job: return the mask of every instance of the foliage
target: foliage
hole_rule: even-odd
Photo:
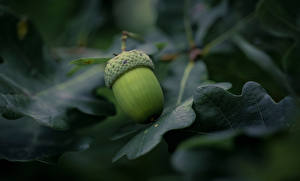
[[[59,179],[64,180],[73,176],[75,180],[243,180],[298,180],[300,176],[298,172],[300,167],[298,156],[300,149],[297,142],[299,138],[299,88],[300,66],[299,60],[300,17],[298,1],[262,0],[249,1],[227,0],[222,1],[190,0],[162,0],[154,1],[146,0],[136,4],[131,1],[105,3],[104,1],[77,1],[68,7],[68,0],[56,1],[58,8],[50,8],[43,14],[41,10],[51,2],[40,3],[39,13],[44,15],[38,18],[29,6],[4,0],[0,8],[0,153],[1,164],[25,171],[14,176],[7,172],[3,179],[18,179],[30,172],[42,171],[36,161],[60,165],[60,170],[50,166],[42,172],[51,180],[54,170],[59,173]],[[121,51],[121,45],[128,50],[133,49],[141,50],[150,55],[156,66],[155,73],[160,81],[165,95],[165,104],[164,111],[157,121],[146,125],[135,124],[119,109],[111,90],[104,88],[103,69],[107,60]],[[147,6],[146,14],[154,13],[148,16],[139,16],[136,20],[144,23],[126,23],[123,17],[116,16],[116,10],[125,10],[121,8],[133,8],[126,17],[131,17]],[[59,21],[49,24],[42,22],[48,15]],[[119,33],[123,27],[139,31],[140,35],[129,32]],[[42,33],[50,47],[45,45],[38,30]],[[30,16],[28,17],[18,15],[10,9]],[[34,161],[21,164],[15,161]],[[121,40],[126,35],[127,41]],[[125,155],[128,159],[120,159]],[[27,3],[37,3],[32,0]]]
[[[37,159],[62,153],[68,150],[72,150],[77,139],[73,132],[78,128],[94,123],[109,116],[114,114],[114,108],[112,104],[104,100],[97,99],[91,94],[98,84],[103,84],[103,80],[96,78],[101,75],[101,67],[95,67],[75,77],[69,78],[66,75],[67,70],[66,63],[58,61],[54,61],[52,56],[48,53],[44,53],[44,48],[41,40],[34,28],[29,22],[25,27],[28,32],[21,38],[11,30],[15,28],[17,23],[22,21],[7,11],[2,10],[1,18],[1,34],[6,36],[1,36],[1,55],[2,59],[0,79],[1,81],[1,97],[0,101],[1,119],[1,126],[4,130],[1,134],[1,157],[11,160],[28,160]],[[87,148],[88,142],[81,142],[80,148]],[[57,130],[68,130],[63,133]]]

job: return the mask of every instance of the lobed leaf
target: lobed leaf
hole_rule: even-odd
[[[128,159],[134,159],[139,157],[149,152],[154,148],[160,143],[162,138],[165,133],[171,130],[184,128],[190,126],[193,122],[195,118],[195,113],[191,107],[192,103],[192,100],[190,100],[177,107],[172,111],[168,113],[163,114],[156,122],[152,123],[148,126],[142,130],[129,140],[129,142],[124,146],[122,148],[116,155],[113,159],[113,162],[117,160],[126,155]]]
[[[98,99],[93,93],[94,89],[104,84],[103,75],[103,66],[96,66],[87,70],[78,75],[71,78],[66,76],[69,67],[67,62],[56,60],[44,45],[42,40],[35,28],[30,21],[26,21],[26,32],[23,32],[21,37],[16,33],[18,26],[15,26],[22,20],[7,10],[0,7],[0,45],[0,55],[1,59],[0,70],[0,127],[2,131],[0,132],[1,147],[0,152],[1,158],[12,160],[20,160],[24,161],[28,160],[41,159],[44,157],[61,154],[74,148],[77,138],[74,130],[96,123],[115,113],[114,107],[111,103],[103,99]],[[82,143],[80,148],[87,148],[86,143]],[[69,130],[67,131],[57,131],[59,130]]]
[[[220,88],[212,86],[201,87],[197,89],[196,93],[194,95],[194,107],[197,117],[197,124],[202,128],[198,127],[204,132],[211,132],[230,129],[234,130],[245,129],[251,134],[260,134],[266,131],[290,126],[292,123],[289,122],[288,115],[292,115],[292,111],[295,105],[292,98],[288,97],[276,104],[272,99],[260,85],[254,82],[249,82],[244,85],[243,90],[241,95],[234,95]]]

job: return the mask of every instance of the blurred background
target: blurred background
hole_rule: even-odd
[[[183,1],[177,0],[42,0],[0,0],[0,4],[9,8],[26,20],[32,21],[41,35],[46,45],[58,54],[71,58],[76,58],[89,55],[110,55],[120,52],[120,37],[123,30],[138,33],[147,40],[164,41],[169,43],[164,53],[169,56],[154,56],[154,61],[159,62],[157,73],[161,81],[168,76],[173,75],[168,71],[169,63],[174,59],[186,59],[187,55],[181,56],[176,55],[177,51],[186,52],[188,48],[188,43],[184,30]],[[81,152],[69,152],[60,157],[57,163],[46,162],[11,162],[4,160],[0,160],[0,181],[29,180],[55,180],[94,181],[108,180],[137,181],[144,180],[155,181],[182,180],[182,175],[174,169],[170,161],[172,156],[169,152],[167,143],[164,141],[152,151],[144,156],[135,160],[128,160],[124,158],[112,164],[112,159],[116,152],[127,142],[126,138],[114,142],[110,139],[120,126],[129,123],[128,118],[117,108],[117,115],[90,127],[80,130],[80,134],[90,136],[95,140],[89,149]],[[291,145],[299,145],[297,141],[299,134],[288,141],[283,141],[285,137],[275,141],[271,139],[261,149],[262,141],[248,140],[244,142],[255,142],[260,149],[255,151],[255,156],[247,154],[252,148],[245,148],[242,161],[235,157],[231,164],[237,164],[227,174],[234,172],[235,167],[239,167],[238,175],[248,175],[242,179],[238,176],[236,180],[276,180],[295,181],[300,179],[299,154],[299,146],[294,147]],[[248,60],[241,51],[235,51],[237,47],[230,45],[218,46],[215,52],[222,52],[209,57],[205,61],[210,79],[219,82],[232,82],[232,93],[240,94],[243,84],[248,81],[255,81],[261,84],[276,101],[280,100],[288,94],[284,86],[268,73],[269,68],[265,69],[259,63]],[[200,48],[231,27],[248,14],[253,11],[259,1],[229,1],[226,10],[222,11],[222,1],[194,0],[189,11],[193,30],[197,29],[198,21],[204,21],[209,13],[213,14],[220,19],[210,17],[212,22],[202,26],[210,26],[210,33],[197,31],[195,38],[199,40],[196,46]],[[284,69],[278,58],[289,40],[274,37],[261,31],[262,26],[257,26],[255,22],[241,32],[252,43],[271,54],[280,70]],[[113,95],[103,87],[98,93],[113,101]],[[300,25],[299,13],[291,11],[296,20],[296,25]],[[151,46],[145,42],[140,48],[151,52]],[[136,47],[135,42],[128,39],[128,49]],[[222,164],[221,158],[213,160],[217,166]],[[254,163],[262,158],[268,158],[266,162]],[[184,67],[179,62],[169,66]],[[228,181],[234,179],[229,179],[225,176],[221,181]],[[173,82],[178,82],[176,78]],[[243,142],[243,137],[239,141]],[[208,174],[213,175],[213,171]]]
[[[87,52],[98,52],[97,55],[109,49],[115,40],[119,41],[122,30],[132,31],[141,34],[145,34],[155,28],[155,24],[157,16],[155,5],[156,2],[152,0],[42,0],[44,1],[36,0],[0,0],[0,4],[7,6],[16,13],[23,17],[31,20],[43,37],[44,41],[48,46],[63,49],[67,47],[68,51],[75,52],[75,56],[81,53],[82,48],[88,47]],[[3,160],[0,161],[0,181],[27,180],[98,180],[119,180],[126,181],[155,179],[155,177],[163,175],[168,175],[173,172],[169,162],[169,155],[167,147],[164,143],[152,153],[140,159],[132,161],[123,160],[113,164],[111,159],[126,141],[126,140],[111,142],[110,138],[122,122],[126,122],[126,118],[116,119],[108,120],[82,131],[82,134],[87,134],[93,137],[94,141],[91,149],[78,153],[65,153],[59,160],[57,164],[53,164],[37,162],[10,162]],[[117,44],[115,49],[121,49]]]
[[[86,1],[76,0],[72,1],[64,0],[47,0],[42,2],[33,0],[27,1],[18,1],[20,0],[6,1],[1,0],[3,4],[8,6],[17,13],[22,15],[26,18],[32,20],[47,43],[52,46],[86,46],[92,48],[96,48],[104,50],[108,48],[111,44],[115,35],[120,33],[121,30],[126,30],[141,33],[145,33],[153,28],[156,20],[155,1],[151,0],[144,0],[140,1],[132,0],[115,0],[111,1],[91,0]]]

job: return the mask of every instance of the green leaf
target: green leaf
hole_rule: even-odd
[[[181,144],[179,145],[178,149],[191,149],[205,147],[211,147],[225,149],[233,149],[234,144],[234,140],[233,138],[237,136],[240,133],[237,131],[225,131],[223,132],[219,132],[216,134],[206,134],[199,136],[195,136],[185,141]]]
[[[211,171],[213,171],[215,175],[214,176],[221,174],[219,170],[222,170],[228,173],[226,160],[230,153],[234,150],[235,142],[234,138],[238,135],[238,131],[233,131],[229,130],[231,131],[226,131],[215,134],[208,134],[199,136],[195,136],[181,143],[176,151],[172,156],[171,160],[172,164],[176,170],[184,174],[189,176],[194,175],[194,176],[198,175],[198,179],[207,175]],[[215,163],[217,161],[222,161],[222,167]]]
[[[168,68],[168,76],[163,80],[162,85],[165,91],[164,90],[165,96],[165,105],[169,106],[177,104],[176,103],[176,99],[177,101],[180,91],[180,82],[182,81],[185,69],[188,63],[187,58],[188,57],[182,56],[171,63]],[[182,86],[184,86],[184,91],[182,95],[182,99],[180,100],[185,100],[191,97],[198,86],[210,84],[214,84],[223,87],[226,89],[232,88],[230,83],[216,83],[213,81],[208,80],[208,74],[205,63],[202,61],[196,61],[191,68],[190,72],[186,80],[186,84]]]
[[[299,82],[300,72],[300,63],[299,59],[300,55],[300,44],[298,40],[291,45],[282,58],[282,63],[283,61],[285,71],[287,75],[287,79],[289,84],[290,84],[294,91],[293,93],[296,95],[300,96],[300,86],[298,82]]]
[[[224,0],[226,1],[223,1],[218,5],[210,10],[206,10],[206,13],[202,13],[204,14],[200,17],[200,21],[198,17],[197,20],[199,21],[198,23],[198,29],[195,33],[195,42],[202,44],[203,42],[203,40],[210,27],[220,18],[225,15],[227,11],[228,1]]]
[[[165,137],[170,149],[173,150],[183,141],[193,136],[204,135],[218,134],[218,132],[229,131],[234,131],[234,134],[241,132],[246,135],[254,137],[259,137],[271,134],[277,131],[288,127],[292,124],[289,118],[294,114],[295,104],[292,98],[288,97],[276,104],[272,99],[259,84],[253,82],[249,82],[245,84],[241,95],[234,95],[219,87],[213,85],[201,86],[198,87],[194,94],[194,102],[193,107],[196,113],[196,120],[192,126],[182,130],[169,132]]]
[[[100,28],[104,26],[105,22],[104,16],[105,12],[105,10],[102,5],[101,1],[97,1],[89,0],[82,3],[77,4],[76,1],[73,5],[77,5],[77,7],[81,7],[76,10],[76,14],[73,14],[69,20],[70,21],[65,22],[64,26],[65,30],[60,32],[60,36],[58,40],[62,43],[66,45],[72,46],[74,45],[85,46],[89,43],[91,38],[94,38],[92,33],[98,32]],[[67,8],[64,8],[66,11],[69,7],[68,5]],[[106,40],[102,39],[100,40],[104,41]],[[72,10],[73,9],[69,9],[69,11]]]
[[[151,55],[154,61],[157,56],[162,54],[167,50],[174,49],[173,45],[172,47],[172,41],[171,43],[168,36],[167,36],[162,32],[158,29],[153,29],[155,30],[150,31],[146,34],[144,36],[145,41],[144,42],[133,47],[131,47],[145,52],[146,54]]]
[[[23,34],[21,39],[15,32],[17,25],[21,20],[17,17],[6,10],[0,8],[0,26],[2,27],[0,31],[0,55],[2,59],[0,66],[0,114],[1,122],[0,127],[2,131],[0,134],[1,145],[5,145],[1,151],[1,157],[13,160],[24,160],[41,159],[41,157],[48,156],[70,150],[72,145],[76,142],[76,136],[74,130],[100,121],[115,113],[114,107],[111,103],[103,99],[98,99],[92,92],[98,87],[104,85],[103,74],[103,66],[96,66],[83,72],[80,74],[71,78],[67,77],[65,73],[69,70],[68,62],[55,60],[48,52],[34,26],[28,20],[27,29],[27,33]],[[66,130],[70,131],[56,131],[50,129]],[[22,149],[24,153],[22,157]]]
[[[254,15],[252,13],[244,17],[240,20],[233,26],[231,27],[219,36],[214,39],[205,45],[205,46],[203,50],[203,55],[205,55],[205,56],[215,49],[218,45],[222,44],[223,42],[227,40],[234,35],[243,28],[250,22],[254,19]]]
[[[137,124],[128,124],[130,125],[126,125],[119,128],[116,132],[111,138],[113,140],[117,140],[123,138],[139,131],[146,128],[147,127],[148,127],[147,125]]]
[[[261,0],[258,4],[256,10],[256,14],[262,23],[263,26],[268,29],[268,31],[274,34],[274,35],[286,37],[299,37],[300,33],[300,29],[298,21],[300,14],[299,15],[299,10],[298,8],[300,4],[298,1],[294,1],[287,3],[283,1],[277,0]]]
[[[225,90],[229,90],[232,86],[232,84],[227,82],[223,82],[217,83],[213,81],[209,80],[207,81],[206,81],[200,84],[197,88],[206,86],[210,85],[214,86],[219,87]]]
[[[76,66],[72,67],[72,69],[66,74],[70,76],[72,75],[81,69],[87,66],[95,64],[101,64],[105,63],[112,58],[79,58],[81,59],[77,59],[70,62],[70,64],[74,64]]]
[[[212,53],[204,58],[204,60],[207,65],[207,69],[209,73],[211,79],[217,82],[230,81],[233,86],[230,90],[234,93],[238,95],[245,82],[252,81],[258,82],[265,88],[269,91],[270,95],[272,95],[275,100],[279,100],[286,95],[286,89],[284,89],[283,83],[278,81],[278,79],[276,79],[260,66],[259,66],[257,62],[259,60],[254,60],[253,53],[251,59],[248,58],[243,51],[241,51],[238,47],[233,45],[234,44],[229,42],[220,47],[222,51]],[[265,68],[274,73],[273,69],[271,70],[267,67]]]
[[[74,60],[70,62],[72,64],[84,66],[87,65],[96,64],[100,64],[105,63],[112,58],[98,58],[94,57],[96,58],[82,58]]]
[[[203,51],[203,55],[207,55],[213,51],[232,36],[243,29],[254,19],[254,15],[253,10],[255,9],[257,1],[249,1],[245,2],[237,1],[224,1],[212,2],[202,5],[204,10],[201,9],[198,13],[202,14],[200,17],[201,21],[196,36],[196,41],[202,46],[204,46]],[[211,7],[206,9],[206,6]],[[198,19],[196,15],[196,21]],[[204,11],[204,13],[200,12]]]
[[[172,33],[173,34],[184,31],[184,28],[182,23],[183,21],[183,7],[184,1],[178,0],[161,0],[163,1],[159,1],[156,3],[157,13],[157,20],[156,22],[158,27],[164,31],[170,34]]]
[[[183,174],[187,177],[194,178],[189,180],[205,180],[205,178],[217,178],[227,177],[231,174],[230,169],[231,168],[227,161],[230,154],[229,150],[223,149],[218,149],[207,147],[203,147],[200,149],[178,149],[172,156],[171,161],[174,168],[178,171]],[[219,162],[223,164],[215,164]],[[223,140],[221,138],[220,142]],[[213,175],[210,174],[213,173]]]
[[[201,131],[207,133],[231,129],[234,130],[244,130],[251,135],[258,135],[267,133],[271,131],[290,126],[292,124],[289,120],[289,116],[293,114],[294,102],[289,96],[278,103],[275,103],[272,99],[260,85],[254,82],[249,82],[244,85],[243,90],[241,95],[234,95],[218,87],[212,86],[201,87],[197,89],[194,95],[194,103],[193,107],[197,116],[196,124],[200,126],[194,131]]]
[[[103,85],[103,67],[94,67],[73,78],[69,78],[64,75],[68,68],[66,62],[58,62],[53,59],[50,54],[43,54],[43,45],[39,36],[32,25],[28,27],[28,34],[23,40],[19,40],[17,36],[9,31],[14,28],[19,19],[7,13],[2,13],[1,18],[2,27],[1,34],[6,36],[1,37],[0,48],[0,54],[4,61],[0,67],[0,80],[2,83],[0,88],[1,94],[0,101],[1,109],[1,113],[12,112],[33,118],[41,124],[46,125],[50,127],[63,129],[67,128],[67,111],[70,109],[77,109],[86,114],[100,116],[106,116],[114,114],[114,109],[112,105],[106,101],[98,99],[92,95],[92,91],[97,87]]]
[[[156,53],[157,51],[158,53],[158,49],[153,43],[149,42],[151,43],[145,43],[137,46],[136,49],[144,52],[149,55],[152,55]]]
[[[183,56],[182,56],[171,63],[168,68],[168,73],[169,71],[168,77],[167,77],[163,80],[162,85],[165,91],[165,101],[166,99],[165,105],[168,106],[175,105],[177,99],[179,95],[180,83],[182,79],[184,72],[184,70],[188,63],[188,58]],[[191,97],[193,93],[197,86],[207,80],[208,78],[207,72],[205,64],[201,61],[197,61],[194,65],[187,79],[184,91],[182,98],[182,100],[186,100],[187,98]]]
[[[244,163],[252,159],[261,159],[260,151],[265,143],[263,141],[279,130],[287,128],[292,124],[291,120],[296,110],[294,102],[289,96],[276,104],[272,99],[259,84],[252,82],[247,82],[244,87],[241,95],[234,95],[218,87],[210,86],[199,87],[195,93],[193,107],[196,113],[196,120],[192,126],[181,131],[188,133],[194,132],[194,136],[180,143],[172,157],[172,163],[175,169],[193,180],[209,178],[214,179],[225,177],[230,178],[234,178],[240,176],[235,173],[239,173],[236,167],[232,167],[232,165]],[[214,164],[219,161],[223,164]],[[177,140],[177,137],[172,138]]]
[[[89,148],[92,139],[79,137],[70,131],[58,131],[41,125],[34,120],[28,117],[24,117],[14,120],[10,120],[0,117],[0,126],[1,130],[0,139],[0,159],[6,159],[12,161],[21,161],[38,160],[46,158],[46,157],[60,155],[65,152],[70,151],[79,151],[84,150]]]
[[[190,126],[193,122],[195,118],[195,114],[192,108],[191,109],[192,100],[187,101],[170,112],[163,114],[158,120],[142,130],[129,140],[129,141],[116,155],[113,159],[113,161],[117,161],[119,159],[123,156],[127,155],[128,159],[134,159],[139,157],[149,152],[160,143],[162,138],[165,133],[171,130],[184,128]]]
[[[270,56],[261,50],[252,45],[243,38],[242,37],[237,35],[233,37],[233,40],[238,46],[245,54],[248,58],[248,59],[252,61],[259,66],[268,73],[274,78],[274,80],[278,81],[279,84],[283,84],[283,88],[284,86],[287,90],[289,89],[289,85],[286,82],[286,78],[282,71],[277,67]]]
[[[254,161],[255,162],[248,162],[244,164],[245,166],[242,171],[251,172],[256,174],[254,175],[250,175],[254,178],[259,178],[260,180],[264,180],[269,179],[275,181],[280,181],[285,180],[289,178],[294,178],[296,179],[299,174],[299,166],[300,158],[297,156],[300,150],[300,146],[298,143],[300,137],[299,126],[299,113],[294,119],[296,124],[294,126],[293,131],[286,135],[282,137],[276,137],[271,141],[265,142],[264,146],[263,155],[267,155],[269,156],[263,157],[262,161],[258,162]]]
[[[155,44],[156,48],[160,51],[164,49],[168,44],[167,42],[158,42],[156,43]]]

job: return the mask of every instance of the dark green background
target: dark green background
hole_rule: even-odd
[[[110,139],[120,127],[132,123],[118,108],[116,116],[106,118],[110,113],[97,117],[79,117],[95,124],[76,131],[78,135],[90,136],[93,140],[89,149],[79,152],[66,152],[58,159],[43,160],[47,163],[37,161],[23,162],[15,162],[0,160],[0,181],[29,180],[114,180],[131,181],[135,180],[164,181],[189,180],[256,181],[295,181],[300,179],[299,134],[298,124],[300,120],[296,113],[291,119],[293,124],[292,128],[267,132],[257,136],[249,136],[246,132],[222,134],[215,145],[190,147],[186,150],[173,152],[179,142],[193,136],[175,132],[168,133],[161,143],[149,153],[134,160],[123,158],[112,164],[112,158],[130,138],[114,141]],[[218,37],[225,37],[224,41],[213,48],[211,53],[199,59],[187,84],[184,100],[204,90],[196,90],[197,86],[213,81],[231,83],[232,87],[229,91],[234,94],[241,94],[244,84],[249,81],[254,81],[260,84],[277,103],[287,96],[291,96],[298,103],[300,72],[299,60],[300,18],[299,8],[300,4],[297,0],[288,1],[276,0],[245,1],[235,0],[221,1],[191,0],[188,10],[197,47],[201,50]],[[30,21],[42,37],[43,42],[50,51],[66,60],[82,57],[96,56],[109,56],[120,51],[120,39],[122,30],[138,33],[146,39],[146,43],[141,44],[132,40],[128,40],[128,49],[141,48],[151,55],[157,67],[156,72],[165,92],[166,104],[174,107],[184,68],[188,61],[188,44],[184,30],[184,1],[178,0],[73,0],[0,0],[0,6],[7,7],[20,17]],[[224,101],[227,94],[213,90],[221,97],[214,97],[220,102],[220,106],[230,113],[230,108],[242,104],[241,109],[234,109],[238,114],[231,117],[233,122],[242,120],[248,126],[251,115],[246,114],[248,110],[243,110],[244,102],[248,97],[256,97],[260,91],[247,94],[245,99],[239,100],[230,97]],[[207,132],[214,130],[227,130],[226,126],[217,127],[220,123],[218,115],[206,111],[202,114],[200,109],[196,103],[193,108],[198,109],[196,121],[191,130]],[[272,111],[266,113],[270,125],[280,125],[275,119],[283,115],[280,111],[285,108],[280,108],[267,101],[262,103],[262,107]],[[114,102],[112,93],[100,84],[97,94]],[[159,53],[153,45],[159,42],[166,43],[166,48]],[[174,60],[162,61],[164,55],[170,55],[180,53]],[[240,22],[244,23],[249,14],[253,19],[244,26],[236,27]],[[222,148],[228,137],[234,146],[229,148]],[[203,121],[201,116],[206,117],[209,123]],[[23,83],[29,87],[35,85]],[[36,86],[34,90],[42,87]],[[0,27],[4,32],[5,28]],[[265,53],[270,59],[266,58]]]

